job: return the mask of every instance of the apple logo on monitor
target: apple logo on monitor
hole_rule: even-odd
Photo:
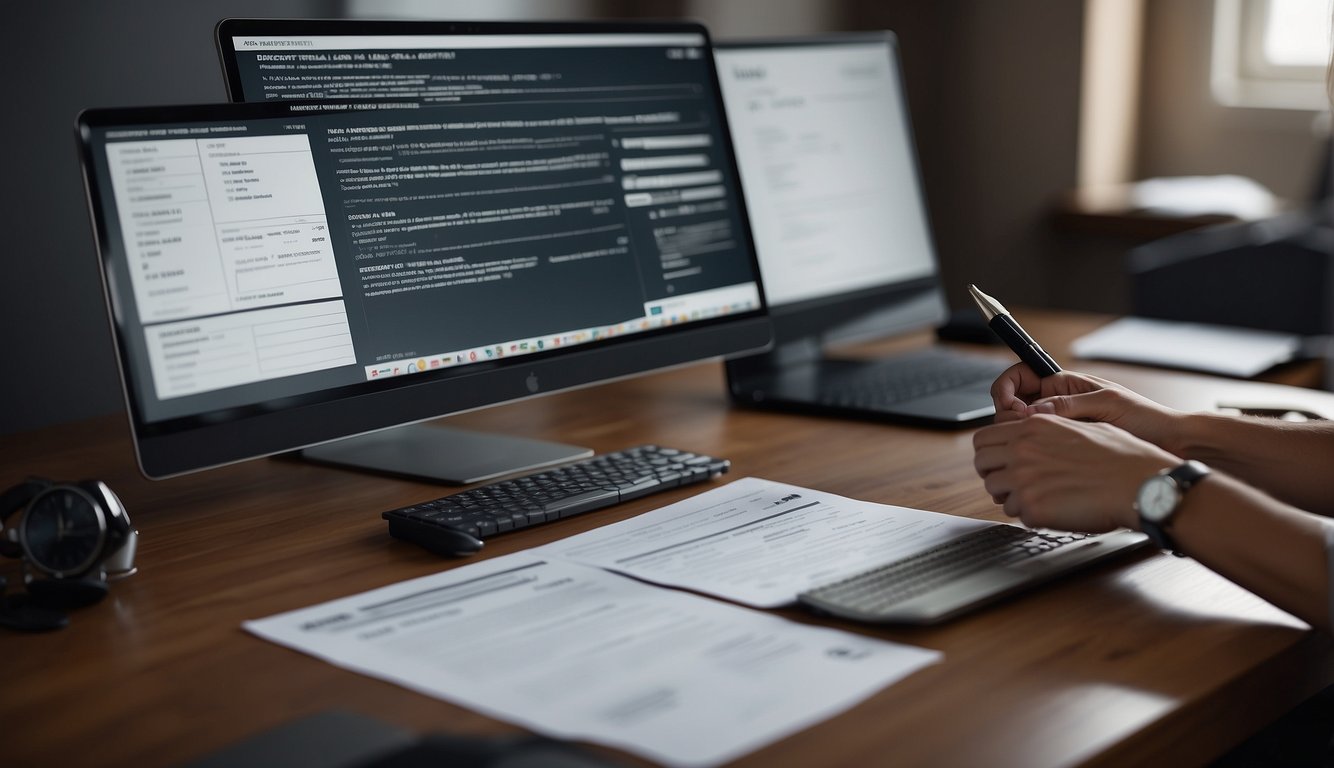
[[[525,382],[527,389],[530,393],[537,393],[540,387],[538,376],[534,373],[530,373],[527,377]]]

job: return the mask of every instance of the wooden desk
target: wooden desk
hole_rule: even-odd
[[[139,574],[114,586],[109,600],[74,614],[69,629],[45,636],[0,632],[0,727],[5,765],[163,765],[187,760],[304,714],[335,708],[359,712],[408,728],[476,733],[507,732],[513,726],[325,663],[245,634],[239,623],[456,566],[388,536],[379,511],[438,496],[440,487],[279,460],[261,460],[156,483],[139,477],[123,419],[106,418],[0,439],[5,486],[28,474],[103,478],[119,492],[140,530]],[[858,632],[941,650],[945,661],[877,694],[851,711],[737,761],[736,766],[955,766],[1190,765],[1209,760],[1334,679],[1334,643],[1190,560],[1146,554],[1087,573],[936,629],[880,629],[826,621]],[[734,477],[761,476],[870,500],[999,520],[972,469],[971,431],[945,432],[730,409],[725,401],[721,365],[708,364],[452,418],[452,424],[581,442],[603,452],[650,440],[732,458]],[[1211,408],[1219,397],[1279,400],[1334,413],[1334,394],[1109,365],[1088,367],[1178,407]],[[507,553],[625,518],[696,493],[699,487],[646,498],[617,508],[495,538],[481,557]],[[1029,313],[1023,321],[1061,359],[1067,330],[1091,319],[1068,314]],[[792,609],[783,613],[799,621],[826,622]],[[889,346],[926,343],[923,336]]]

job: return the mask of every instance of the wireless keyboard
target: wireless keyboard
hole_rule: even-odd
[[[819,611],[845,618],[866,622],[927,624],[939,622],[1079,567],[1148,544],[1145,534],[1121,530],[1099,535],[1077,533],[1041,532],[1010,525],[996,525],[982,528],[928,550],[799,594],[798,601]]]
[[[683,485],[702,482],[726,473],[731,467],[728,460],[660,446],[646,445],[609,453],[534,474],[498,481],[422,503],[384,512],[381,516],[388,521],[390,536],[421,545],[434,553],[460,557],[480,550],[486,537],[580,514]]]

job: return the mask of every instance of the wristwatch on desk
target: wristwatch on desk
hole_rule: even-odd
[[[1180,556],[1185,556],[1175,548],[1175,543],[1166,530],[1185,497],[1186,492],[1210,473],[1208,467],[1197,461],[1189,460],[1176,467],[1153,475],[1142,484],[1136,496],[1135,508],[1139,515],[1141,530],[1159,547]]]

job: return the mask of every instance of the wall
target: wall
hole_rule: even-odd
[[[950,305],[968,308],[965,286],[971,282],[1011,304],[1046,305],[1052,299],[1047,273],[1050,262],[1060,256],[1048,222],[1054,197],[1075,184],[1076,172],[1083,3],[1066,0],[954,0],[892,4],[861,0],[846,4],[846,25],[859,28],[889,28],[899,33],[926,194]]]
[[[838,22],[838,3],[808,0],[709,0],[688,0],[685,4],[685,14],[704,23],[715,39],[809,34],[833,30]]]
[[[1214,102],[1209,91],[1209,70],[1214,0],[1172,0],[1146,3],[1143,80],[1137,171],[1140,177],[1233,173],[1253,177],[1281,197],[1297,200],[1307,197],[1314,186],[1321,143],[1312,130],[1315,113],[1298,110],[1229,108]]]
[[[7,75],[5,118],[0,124],[0,145],[5,151],[5,204],[0,210],[4,278],[0,282],[0,359],[4,359],[4,375],[0,377],[0,434],[122,410],[123,405],[73,135],[75,114],[88,107],[225,101],[225,92],[212,34],[214,24],[225,15],[334,16],[340,3],[317,0],[243,0],[222,4],[166,0],[120,0],[116,2],[47,0],[6,4],[0,31],[0,71]]]

